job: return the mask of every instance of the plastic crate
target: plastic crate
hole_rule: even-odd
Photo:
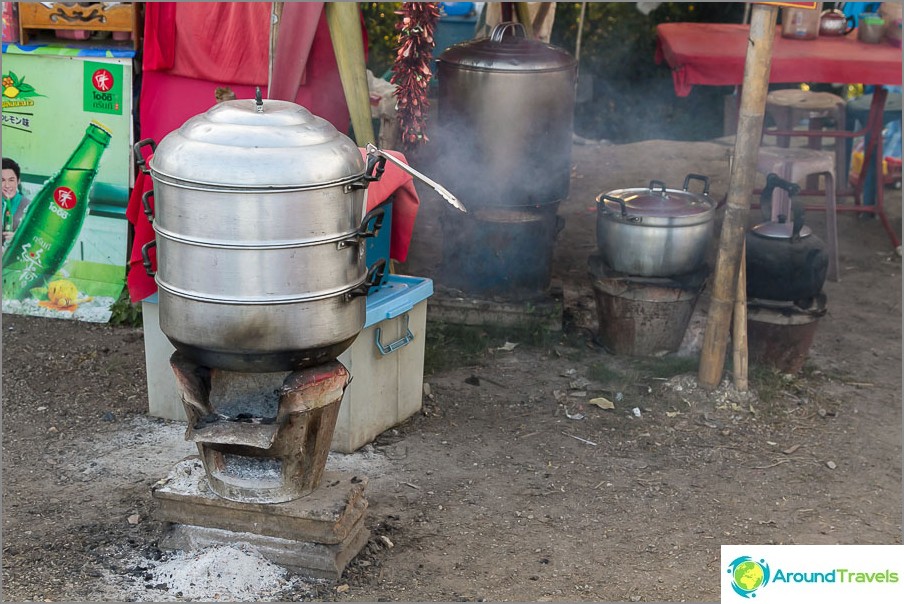
[[[365,327],[352,346],[337,358],[350,370],[352,381],[347,388],[340,407],[331,447],[335,451],[350,453],[370,442],[382,432],[397,425],[421,409],[422,402],[427,300],[433,293],[433,283],[430,279],[399,275],[392,275],[386,284],[376,293],[368,296]]]

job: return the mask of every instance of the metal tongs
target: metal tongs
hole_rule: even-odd
[[[432,188],[451,205],[462,212],[467,212],[465,206],[450,192],[446,188],[414,169],[410,166],[372,144],[368,143],[365,148],[368,154],[375,157],[378,156],[386,159],[414,177],[420,180]]]

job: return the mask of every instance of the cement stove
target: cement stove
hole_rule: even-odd
[[[339,408],[350,374],[338,360],[292,372],[264,373],[238,373],[200,366],[176,352],[170,359],[188,420],[186,439],[197,444],[200,456],[185,459],[151,490],[159,505],[159,517],[171,524],[161,546],[171,549],[186,549],[244,541],[256,546],[267,559],[310,576],[336,578],[367,541],[369,533],[364,525],[366,477],[324,471]]]

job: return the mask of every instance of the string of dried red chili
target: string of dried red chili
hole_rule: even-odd
[[[439,2],[404,2],[399,13],[401,20],[395,27],[399,32],[397,53],[390,82],[396,85],[397,110],[401,137],[402,150],[410,150],[428,141],[426,130],[429,105],[428,89],[432,76],[430,69],[430,63],[435,45],[434,34],[439,15]]]

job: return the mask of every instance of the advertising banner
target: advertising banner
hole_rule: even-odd
[[[125,214],[131,180],[132,108],[132,57],[78,56],[72,50],[41,47],[35,52],[10,44],[4,46],[2,77],[2,126],[4,167],[2,284],[3,312],[105,322],[111,317],[111,307],[124,289],[128,226]],[[13,175],[7,160],[14,160],[20,172],[17,190],[8,184]]]

